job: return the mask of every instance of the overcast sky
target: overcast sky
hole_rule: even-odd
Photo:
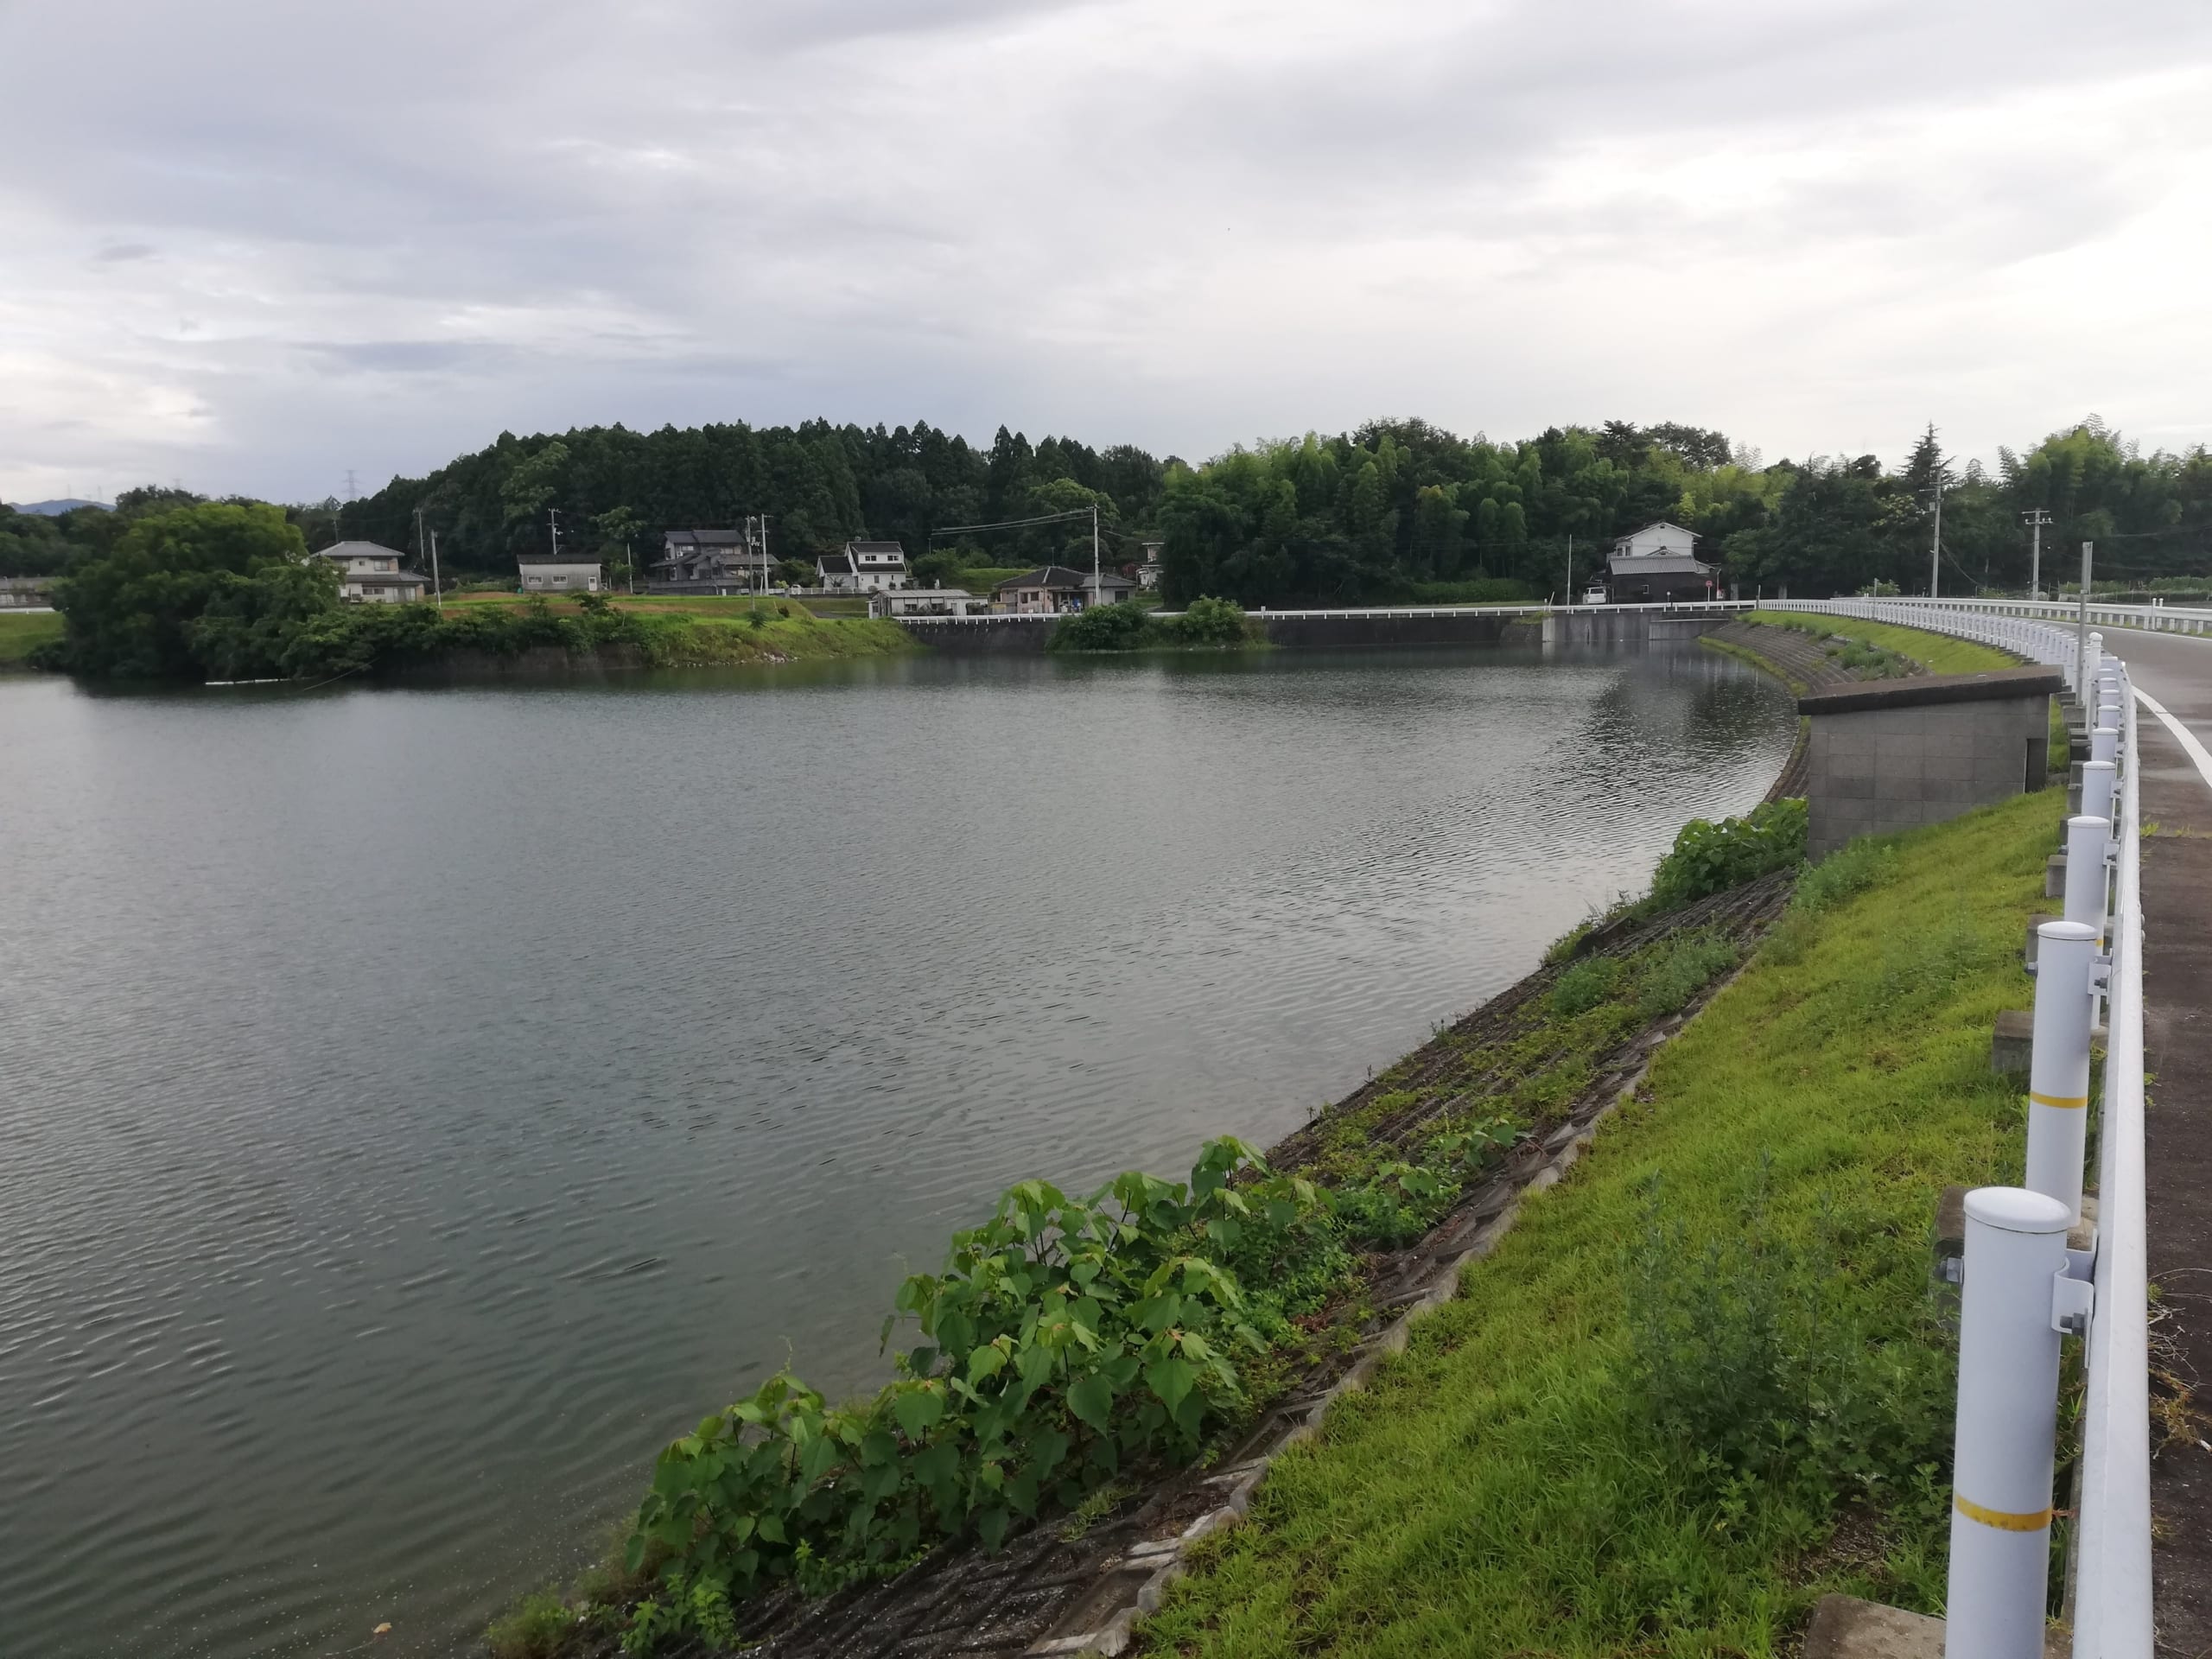
[[[928,420],[986,442],[998,423],[1202,458],[1237,442],[1406,414],[1503,439],[1605,417],[1711,424],[1776,456],[1871,450],[1894,461],[1929,419],[1956,451],[1987,456],[2094,410],[2152,447],[2212,440],[2212,7],[2202,0],[1793,4],[1787,0],[1235,3],[1210,0],[0,0],[0,499],[99,495],[149,480],[303,500],[423,472],[498,435],[589,423]]]

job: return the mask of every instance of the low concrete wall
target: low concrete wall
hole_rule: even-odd
[[[1818,859],[1860,835],[1887,833],[1956,817],[1972,808],[2044,786],[2047,778],[2049,698],[2063,683],[2057,669],[2025,668],[1878,683],[1802,697],[1797,707],[1811,720],[1808,758],[1808,855]]]
[[[1323,612],[1254,612],[1249,614],[1271,645],[1297,649],[1493,645],[1507,643],[1638,644],[1655,639],[1692,638],[1726,621],[1725,613],[1592,611],[1548,614],[1535,611],[1405,608]],[[913,638],[934,649],[959,655],[1042,652],[1058,619],[1049,616],[997,616],[967,620],[897,618]]]

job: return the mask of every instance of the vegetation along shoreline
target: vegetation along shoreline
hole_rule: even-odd
[[[1770,974],[1800,964],[1865,895],[1900,879],[1897,849],[1864,842],[1796,880],[1804,850],[1804,804],[1783,798],[1739,820],[1686,825],[1647,894],[1560,939],[1541,968],[1262,1155],[1235,1141],[1209,1142],[1187,1182],[1128,1174],[1083,1199],[1035,1181],[1011,1189],[985,1225],[957,1236],[945,1273],[910,1278],[893,1314],[895,1378],[873,1399],[834,1407],[787,1372],[670,1445],[622,1553],[567,1597],[534,1596],[490,1633],[499,1659],[653,1649],[673,1637],[793,1656],[889,1651],[957,1608],[960,1625],[1018,1618],[1034,1637],[1095,1615],[1111,1649],[1181,1568],[1192,1524],[1249,1506],[1269,1453],[1335,1431],[1323,1410],[1408,1340],[1408,1310],[1439,1305],[1470,1263],[1497,1244],[1528,1196],[1557,1185],[1616,1107],[1649,1099],[1640,1082],[1657,1050],[1750,962]],[[1681,1333],[1669,1327],[1607,1358],[1633,1394],[1676,1427],[1752,1403],[1701,1400]],[[1755,1295],[1762,1274],[1799,1275],[1837,1240],[1769,1236],[1764,1197],[1738,1195],[1736,1234],[1755,1243],[1713,1258],[1725,1304]],[[1905,631],[1884,644],[1795,632],[1776,620],[1755,635],[1781,656],[1816,642],[1824,671],[1853,678],[1918,668],[1900,649],[1952,644]],[[1641,1255],[1609,1274],[1662,1274],[1661,1233],[1712,1226],[1711,1195],[1696,1192],[1681,1213],[1653,1196]],[[1184,1648],[1209,1648],[1212,1638],[1179,1610],[1202,1604],[1177,1597],[1158,1617]],[[1666,1321],[1686,1319],[1700,1292],[1687,1280],[1653,1289]],[[1853,1425],[1928,1450],[1916,1426],[1884,1416]],[[1934,1399],[1938,1354],[1898,1400]],[[1788,1528],[1810,1527],[1813,1499],[1791,1486]],[[1745,1459],[1801,1460],[1805,1448],[1760,1446]],[[1764,1328],[1731,1336],[1753,1346],[1779,1338]],[[1843,1365],[1834,1343],[1807,1363]]]

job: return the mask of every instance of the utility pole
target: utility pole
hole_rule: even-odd
[[[2095,705],[2092,693],[2086,683],[2086,645],[2093,564],[2093,541],[2084,541],[2082,544],[2082,567],[2077,620],[2077,660],[2075,681],[2076,696],[2088,713],[2093,729]]]
[[[1936,470],[1934,480],[1935,504],[1933,527],[1931,537],[1931,571],[1929,597],[1932,601],[1937,597],[1940,563],[1943,474],[1940,464]]]
[[[551,542],[551,553],[554,558],[557,560],[559,552],[558,537],[558,518],[559,513],[557,509],[548,508]]]
[[[1091,506],[1094,562],[1094,577],[1091,602],[1094,608],[1103,603],[1103,588],[1098,510],[1095,502]]]
[[[434,594],[438,610],[442,614],[442,583],[439,575],[436,532],[429,532],[429,554],[433,569]]]
[[[1569,533],[1567,542],[1567,554],[1562,594],[1562,605],[1573,606],[1575,602],[1572,582],[1573,551],[1573,534]]]
[[[2033,601],[2040,599],[2039,568],[2040,530],[2053,522],[2048,511],[2037,508],[2021,515],[2031,529],[2031,571],[2030,599]]]

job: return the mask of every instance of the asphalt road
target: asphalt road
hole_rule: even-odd
[[[2154,1615],[2161,1655],[2202,1656],[2212,1651],[2212,787],[2183,743],[2148,709],[2139,709],[2138,728],[2142,817],[2154,829],[2143,845],[2142,884],[2145,937],[2145,1062],[2150,1081],[2145,1122],[2149,1272],[2155,1292],[2152,1327]],[[2206,747],[2212,750],[2212,639],[2108,629],[2105,643],[2127,662],[2136,689],[2156,701]]]

